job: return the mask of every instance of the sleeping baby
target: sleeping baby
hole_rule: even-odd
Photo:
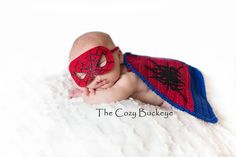
[[[206,97],[206,91],[203,76],[199,70],[181,61],[171,59],[154,57],[137,55],[130,53],[122,53],[118,46],[116,46],[108,34],[101,32],[89,32],[82,35],[76,39],[71,49],[69,57],[69,71],[71,75],[75,89],[69,92],[70,98],[81,96],[86,103],[92,104],[109,103],[114,101],[118,101],[126,99],[130,97],[137,99],[145,103],[159,106],[165,104],[169,104],[182,111],[184,111],[196,117],[208,122],[216,123],[217,119]]]
[[[105,102],[108,103],[110,102],[123,100],[131,97],[135,99],[138,99],[146,103],[154,105],[160,105],[165,101],[148,88],[146,84],[136,75],[132,72],[127,70],[127,68],[124,64],[123,55],[119,47],[116,47],[111,38],[108,34],[101,32],[90,32],[84,34],[75,40],[69,55],[70,69],[74,83],[77,88],[70,93],[71,97],[77,96],[81,93],[83,98],[85,102],[92,104],[97,104]]]

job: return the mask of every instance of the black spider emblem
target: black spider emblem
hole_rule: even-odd
[[[179,93],[183,98],[186,103],[187,101],[186,97],[182,94],[182,90],[184,89],[185,85],[183,81],[181,79],[181,74],[179,71],[182,67],[183,69],[183,65],[177,68],[173,66],[169,66],[168,61],[166,65],[159,65],[154,61],[150,59],[148,60],[153,63],[154,67],[152,68],[146,65],[145,64],[145,68],[151,71],[153,75],[149,77],[156,80],[161,83],[161,84],[166,86],[167,90],[171,89]]]

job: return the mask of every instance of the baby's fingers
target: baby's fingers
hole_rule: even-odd
[[[89,96],[89,92],[90,93],[88,89],[87,89],[83,91],[83,93],[85,96]]]
[[[89,94],[94,95],[95,95],[95,89],[89,89]]]
[[[72,89],[74,90],[69,90],[68,93],[68,98],[71,99],[76,97],[81,96],[82,92],[81,90],[77,89]]]

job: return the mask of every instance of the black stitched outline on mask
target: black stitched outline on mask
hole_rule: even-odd
[[[85,59],[88,59],[90,61],[89,66],[89,67],[84,64],[86,63],[81,62],[83,61],[77,60],[76,68],[80,62],[81,66],[82,64],[82,68],[80,68],[80,70],[84,69],[86,70],[90,70],[91,74],[90,72],[89,77],[92,77],[94,75],[99,75],[101,73],[105,73],[103,72],[109,68],[105,68],[101,69],[101,71],[102,72],[98,73],[94,70],[93,71],[91,70],[94,65],[96,65],[97,66],[100,60],[101,59],[96,59],[98,55],[99,51],[98,53],[99,50],[104,51],[100,48],[97,48],[95,58],[94,56],[91,51],[93,50],[90,50],[89,52],[89,56],[88,54],[89,59],[87,58]],[[114,63],[114,61],[110,61],[108,62],[107,60],[107,63],[105,65],[109,63]],[[77,76],[75,72],[73,75]],[[88,84],[88,80],[87,79],[86,84]],[[92,63],[96,62],[95,63],[95,64]],[[88,73],[85,74],[88,75]],[[79,79],[82,80],[84,79]],[[104,55],[103,53],[102,55]]]

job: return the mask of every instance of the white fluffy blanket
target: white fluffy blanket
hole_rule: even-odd
[[[1,128],[0,132],[1,142],[0,156],[15,156],[54,157],[121,157],[138,157],[175,156],[179,157],[186,156],[236,156],[235,137],[234,130],[227,128],[221,121],[215,125],[204,122],[175,109],[163,109],[146,104],[144,104],[137,100],[130,99],[109,104],[95,105],[90,105],[83,103],[82,98],[68,99],[68,91],[71,87],[71,84],[68,72],[60,75],[56,75],[40,79],[25,79],[20,82],[21,89],[18,96],[11,100],[13,103],[11,107],[1,108],[0,112]],[[160,113],[174,113],[168,117],[159,115],[140,117],[125,116],[121,117],[116,117],[115,112],[119,109],[118,115],[126,114],[123,112],[134,112],[138,113],[139,109],[144,109],[145,113],[156,110]],[[112,113],[113,115],[105,115],[101,112],[100,117],[97,113],[99,108]],[[41,82],[36,86],[36,82]]]

